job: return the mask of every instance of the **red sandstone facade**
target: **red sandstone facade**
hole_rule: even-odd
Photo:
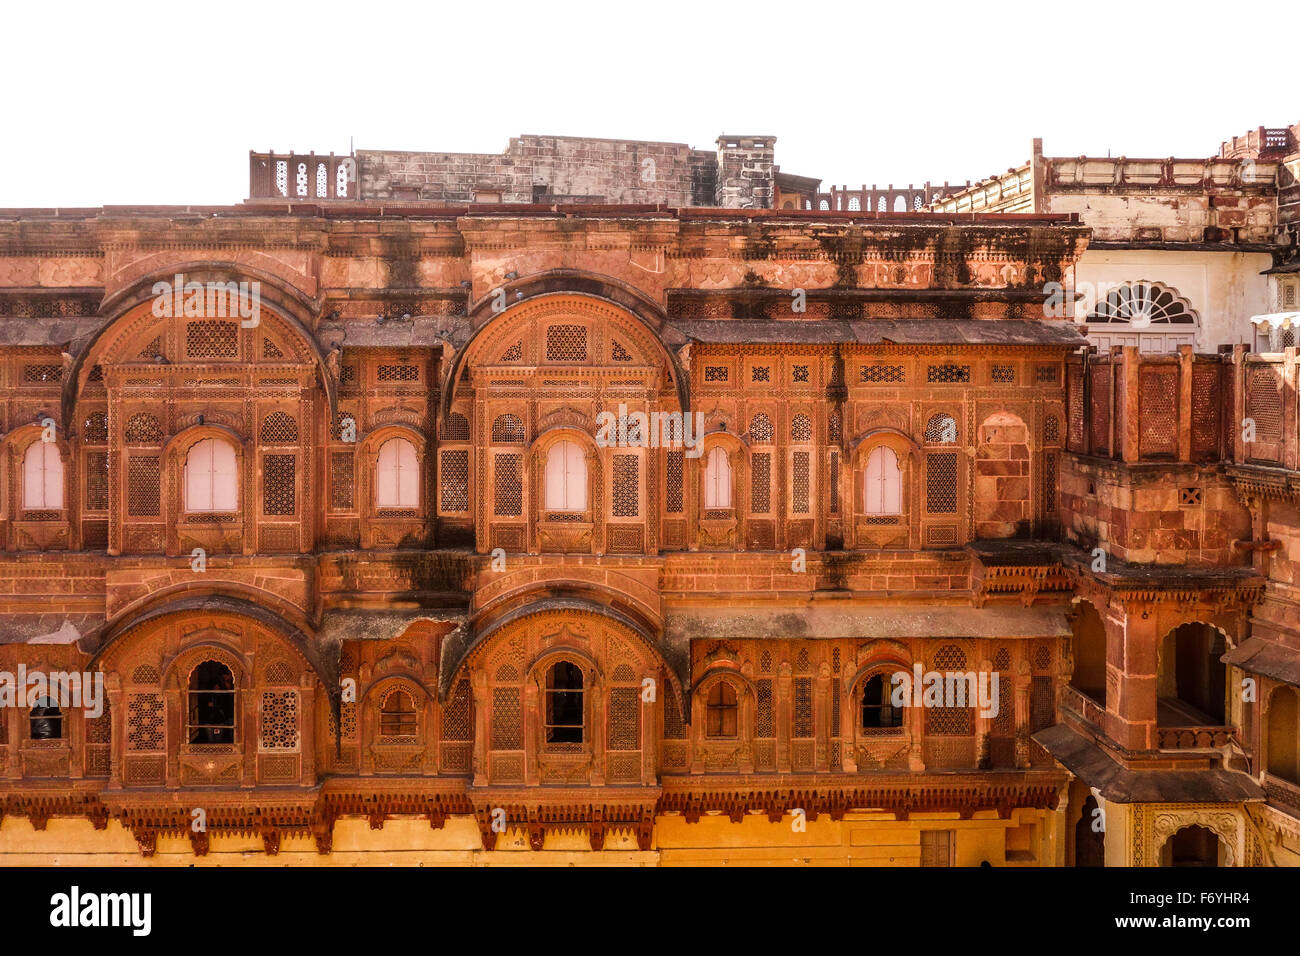
[[[253,834],[267,854],[303,844],[331,856],[338,825],[424,818],[452,849],[465,820],[481,850],[590,847],[668,862],[715,859],[717,825],[746,852],[797,844],[796,810],[838,847],[830,857],[924,864],[1290,863],[1300,834],[1296,741],[1297,355],[1084,353],[1073,324],[1044,317],[1044,283],[1069,280],[1090,234],[1073,216],[878,215],[643,206],[382,204],[332,195],[328,201],[196,209],[17,210],[0,214],[0,488],[0,670],[103,672],[109,708],[95,720],[69,709],[52,736],[47,712],[0,710],[2,852],[23,817],[37,848],[52,818],[89,820],[86,834],[128,832],[146,858],[178,843],[201,856]],[[882,720],[878,681],[911,668],[1000,674],[996,717],[969,706],[912,707]],[[260,318],[158,314],[156,284],[184,280],[260,283]],[[600,414],[700,413],[701,452],[598,441]],[[195,508],[198,460],[223,488],[225,506]],[[234,687],[197,686],[207,673],[229,674]],[[324,182],[346,182],[350,170],[333,164]]]

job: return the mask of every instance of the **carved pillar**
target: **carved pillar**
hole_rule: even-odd
[[[521,712],[523,724],[521,728],[524,751],[524,783],[529,786],[537,786],[540,782],[538,762],[538,753],[540,736],[543,732],[543,716],[541,711],[539,687],[536,680],[530,678],[522,689],[523,698]]]
[[[857,731],[856,708],[853,696],[853,689],[848,680],[842,680],[840,693],[841,699],[840,737],[841,743],[841,767],[843,772],[851,774],[858,772],[856,757]]]
[[[1114,385],[1113,397],[1112,426],[1115,438],[1112,450],[1118,445],[1121,460],[1128,463],[1137,462],[1140,456],[1140,420],[1139,387],[1140,358],[1137,346],[1124,346],[1119,367],[1119,379]],[[1117,413],[1122,408],[1122,433],[1119,429],[1120,417]]]
[[[831,679],[828,665],[823,663],[814,682],[814,701],[819,702],[821,706],[814,706],[815,766],[817,772],[828,772],[830,768],[830,751],[832,734],[830,725],[831,707],[830,697]]]
[[[123,782],[123,754],[125,750],[127,730],[126,695],[121,691],[121,677],[117,673],[105,674],[105,692],[110,714],[110,768],[107,789],[121,789]]]
[[[242,733],[237,734],[236,746],[241,749],[244,758],[242,762],[242,785],[246,787],[256,786],[258,772],[258,762],[260,738],[258,689],[252,686],[241,687],[238,697],[241,703],[241,723]],[[249,672],[251,685],[252,666],[250,662]]]
[[[775,705],[777,728],[777,764],[778,772],[787,773],[791,772],[792,760],[791,749],[793,681],[789,661],[781,661],[775,682],[776,698]]]
[[[317,681],[313,673],[309,672],[303,676],[299,692],[301,712],[299,718],[300,779],[307,785],[315,784],[315,709]]]
[[[1178,460],[1184,462],[1191,461],[1192,409],[1192,389],[1194,353],[1192,344],[1186,344],[1178,346],[1179,368],[1179,389],[1177,409],[1178,423],[1177,433],[1178,437]]]
[[[589,725],[592,733],[591,748],[592,757],[591,776],[591,786],[603,786],[607,776],[605,764],[606,754],[605,746],[606,740],[606,732],[604,689],[591,681],[592,685],[589,694],[591,701],[591,709]]]
[[[658,721],[657,716],[664,695],[660,692],[664,686],[662,675],[656,675],[656,692],[653,700],[648,701],[644,700],[644,691],[639,692],[641,699],[640,742],[642,758],[641,763],[641,783],[646,786],[654,786],[657,782],[656,768],[657,762]]]
[[[487,676],[483,671],[476,671],[472,680],[474,703],[472,710],[474,723],[472,767],[473,773],[473,785],[477,787],[486,786],[488,782],[488,761],[487,752],[488,730],[488,699]]]

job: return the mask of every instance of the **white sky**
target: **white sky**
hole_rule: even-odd
[[[248,150],[347,152],[351,135],[357,148],[499,152],[521,132],[682,142],[710,149],[719,133],[776,135],[776,160],[787,172],[822,177],[823,186],[958,181],[990,175],[1027,160],[1033,137],[1041,136],[1048,155],[1209,156],[1233,133],[1300,122],[1292,42],[1300,32],[1300,3],[1201,10],[1199,3],[1095,0],[1086,5],[904,2],[871,8],[853,0],[786,3],[639,0],[428,3],[355,2],[59,3],[52,0],[10,0],[0,23],[0,207],[238,203],[248,195]]]

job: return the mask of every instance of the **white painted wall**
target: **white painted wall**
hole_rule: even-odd
[[[1172,288],[1189,301],[1201,319],[1194,346],[1198,352],[1215,352],[1220,345],[1244,343],[1254,346],[1255,334],[1249,317],[1268,311],[1270,304],[1269,278],[1259,274],[1271,267],[1271,257],[1266,253],[1146,250],[1089,250],[1083,254],[1076,271],[1076,286],[1080,294],[1089,293],[1082,306],[1086,315],[1094,305],[1092,291],[1105,283],[1116,284],[1140,280],[1158,281]]]

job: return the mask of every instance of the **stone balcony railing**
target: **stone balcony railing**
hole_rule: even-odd
[[[1204,726],[1200,727],[1157,727],[1157,742],[1159,750],[1193,750],[1222,748],[1231,741],[1236,739],[1237,731],[1235,727],[1227,726]]]
[[[1099,730],[1105,731],[1105,706],[1072,686],[1067,685],[1062,688],[1061,705],[1064,709],[1069,710],[1082,720]]]
[[[1130,463],[1147,462],[1230,463],[1296,470],[1300,467],[1300,429],[1297,417],[1297,387],[1300,383],[1297,349],[1255,356],[1239,346],[1228,352],[1211,355],[1193,354],[1187,345],[1176,354],[1140,354],[1135,347],[1115,348],[1108,354],[1089,353],[1071,358],[1067,367],[1067,449],[1074,453]]]

